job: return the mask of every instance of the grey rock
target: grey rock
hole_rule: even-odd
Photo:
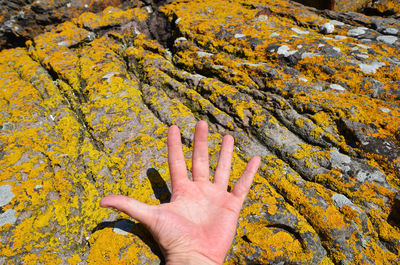
[[[394,44],[398,39],[397,37],[393,36],[380,36],[376,38],[378,39],[376,40],[383,42],[387,44]]]
[[[337,35],[336,34],[335,39],[342,40],[346,39],[348,37],[341,35]]]
[[[367,74],[376,73],[376,70],[385,65],[385,63],[381,62],[379,62],[375,61],[370,64],[359,64],[360,70]]]
[[[395,35],[399,32],[399,30],[395,28],[392,28],[388,27],[390,28],[385,28],[383,32],[386,34]]]
[[[244,34],[236,34],[235,33],[234,38],[241,39],[239,38],[244,38],[247,36]]]
[[[333,33],[335,29],[334,24],[330,23],[324,23],[320,28],[320,32],[324,34],[331,34]]]
[[[16,212],[14,209],[9,209],[2,213],[0,215],[0,227],[4,225],[9,224],[13,225],[17,221],[17,217],[15,216]]]
[[[337,150],[334,150],[330,152],[331,159],[330,157],[331,163],[331,167],[335,169],[339,169],[346,173],[347,172],[351,170],[350,163],[351,163],[351,159],[349,156],[342,154]]]
[[[330,20],[329,23],[334,25],[337,26],[344,26],[345,24],[343,22],[335,20]]]
[[[389,113],[392,111],[390,109],[386,108],[379,108],[379,110],[385,113]]]
[[[2,207],[6,205],[11,202],[12,199],[15,195],[11,192],[12,188],[10,185],[3,185],[1,186],[0,187],[0,207]]]
[[[378,170],[373,171],[369,171],[359,170],[356,175],[357,181],[362,182],[360,183],[369,182],[376,182],[381,184],[386,183],[386,178],[384,174]]]
[[[5,122],[4,124],[3,122],[2,129],[6,130],[10,130],[11,131],[15,129],[15,124],[10,122]]]
[[[210,57],[214,54],[211,53],[200,51],[196,54],[198,54],[198,56],[202,58],[203,57]]]
[[[340,85],[336,84],[332,84],[331,83],[330,88],[338,91],[345,91],[346,89]]]
[[[368,59],[369,57],[369,55],[365,54],[356,54],[355,57],[360,60]]]
[[[353,204],[350,199],[346,197],[347,196],[341,194],[335,193],[332,197],[333,203],[336,207],[341,208],[346,205],[347,206],[353,206]]]
[[[278,54],[287,57],[296,53],[298,51],[296,50],[292,50],[292,51],[289,49],[291,48],[286,45],[283,45],[279,47],[277,51]]]
[[[347,35],[353,37],[357,37],[361,35],[366,34],[366,32],[367,28],[361,27],[356,27],[358,28],[354,28],[348,31]]]
[[[309,34],[309,31],[306,31],[293,27],[290,29],[298,34]]]
[[[91,42],[95,39],[96,35],[94,32],[89,32],[85,38],[82,40],[86,42]]]
[[[317,56],[320,54],[316,53],[306,52],[302,54],[301,57],[302,59],[307,58],[311,58],[315,56]]]

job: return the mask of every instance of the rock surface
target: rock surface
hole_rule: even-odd
[[[16,220],[0,221],[0,261],[6,264],[159,264],[161,254],[148,232],[138,223],[124,215],[99,207],[99,200],[108,193],[124,194],[152,204],[168,201],[170,184],[165,144],[168,126],[176,124],[182,128],[185,155],[190,158],[193,127],[198,119],[207,119],[210,125],[210,148],[211,166],[215,169],[222,134],[230,133],[236,138],[232,182],[239,177],[251,155],[261,155],[263,161],[242,211],[235,241],[225,264],[399,264],[400,251],[399,173],[400,169],[400,82],[399,33],[387,29],[400,29],[400,20],[395,18],[370,17],[358,13],[319,11],[292,2],[266,0],[173,1],[161,7],[144,5],[107,8],[98,14],[87,12],[36,37],[25,47],[3,50],[0,54],[0,186],[8,185],[15,196],[1,208],[1,214],[14,214]],[[319,27],[329,22],[336,27],[332,34],[322,34]],[[389,35],[394,41],[385,41]]]
[[[31,39],[46,30],[50,30],[55,25],[75,17],[84,12],[98,12],[109,6],[117,6],[123,4],[138,2],[139,1],[109,0],[104,1],[100,0],[11,0],[0,0],[0,49],[9,47],[24,46],[26,41]]]

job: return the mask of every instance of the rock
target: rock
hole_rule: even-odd
[[[340,85],[336,84],[332,84],[331,83],[330,88],[338,91],[345,91],[346,89]]]
[[[321,25],[320,30],[321,33],[326,34],[332,34],[334,31],[334,24],[330,23],[323,23],[325,24]]]
[[[336,207],[341,208],[343,208],[343,206],[353,206],[353,204],[350,199],[349,200],[346,196],[337,193],[332,196],[333,203]]]
[[[392,28],[388,27],[390,28],[385,28],[383,32],[386,34],[396,35],[399,31],[399,30],[395,28]]]
[[[399,39],[395,36],[379,36],[378,35],[377,40],[382,42],[386,44],[393,44]]]
[[[9,185],[1,185],[0,188],[0,207],[2,207],[6,205],[11,202],[12,198],[14,197],[14,193],[11,192],[12,187]]]
[[[235,241],[226,259],[225,264],[399,264],[400,243],[399,220],[400,124],[399,41],[388,44],[380,40],[382,36],[399,37],[384,29],[400,27],[399,17],[369,16],[354,12],[321,11],[285,0],[254,2],[215,0],[210,1],[129,1],[118,7],[101,8],[96,12],[75,13],[73,20],[57,19],[23,47],[1,50],[0,55],[0,176],[2,205],[0,211],[0,263],[60,264],[160,264],[161,255],[155,242],[142,226],[126,219],[126,215],[99,207],[99,200],[107,194],[123,194],[150,204],[167,203],[171,198],[166,139],[168,127],[176,123],[181,129],[185,157],[191,157],[193,130],[196,120],[206,119],[210,126],[209,148],[211,169],[216,168],[222,135],[230,134],[236,138],[230,187],[241,175],[250,156],[259,155],[263,161],[241,212]],[[3,29],[21,32],[33,29],[18,23],[35,12],[37,24],[46,23],[54,12],[53,1],[7,1],[7,7],[16,11],[13,20],[7,14]],[[335,35],[324,35],[318,28],[327,22],[335,26]],[[65,1],[60,7],[74,9],[81,2]],[[20,13],[20,6],[34,6],[36,11],[25,9]],[[268,15],[268,21],[259,18]]]
[[[12,209],[9,209],[4,212],[0,213],[0,227],[1,227],[7,224],[11,224],[12,225],[16,223],[17,217],[15,216],[16,212],[16,211]]]
[[[347,35],[353,37],[357,37],[361,35],[366,34],[366,28],[362,27],[356,27],[358,28],[354,28],[348,31]]]
[[[0,5],[3,15],[0,15],[0,49],[7,47],[12,47],[25,46],[25,42],[32,39],[37,35],[51,28],[59,23],[70,19],[76,17],[80,14],[86,12],[98,12],[109,6],[118,6],[128,1],[119,0],[95,1],[86,0],[82,1],[73,0],[67,1],[59,0],[55,1],[43,0],[30,1],[18,0],[12,1],[1,1]]]
[[[375,61],[370,64],[359,64],[360,69],[366,74],[376,73],[377,69],[378,69],[383,66],[385,66],[385,63]]]

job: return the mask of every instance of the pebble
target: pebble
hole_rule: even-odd
[[[399,31],[398,29],[389,27],[390,28],[385,28],[383,32],[386,34],[396,35]]]
[[[15,195],[11,192],[12,188],[10,185],[3,185],[1,186],[0,187],[0,207],[2,207],[6,205],[11,201],[14,196]]]
[[[297,79],[300,81],[307,82],[308,82],[308,79],[301,77]]]
[[[95,38],[96,37],[95,33],[91,32],[87,34],[87,35],[83,40],[87,42],[92,42]]]
[[[347,35],[352,37],[356,37],[362,35],[366,33],[366,29],[368,28],[360,27],[356,27],[358,28],[354,28],[348,31]]]
[[[296,50],[290,51],[290,48],[288,46],[284,45],[283,45],[279,47],[277,51],[278,54],[283,55],[286,57],[287,57],[296,53],[298,51]]]
[[[304,31],[300,29],[293,27],[290,29],[298,34],[309,34],[309,31]]]
[[[390,109],[386,108],[379,108],[380,110],[381,111],[385,113],[389,113],[392,111]]]
[[[324,24],[320,26],[320,32],[324,34],[331,34],[333,33],[335,28],[334,29],[334,24],[330,23],[324,23]]]
[[[276,32],[274,32],[270,34],[269,37],[271,37],[271,38],[280,36],[280,34]]]
[[[341,49],[337,47],[332,47],[332,49],[339,53],[341,52]]]
[[[340,91],[345,91],[346,89],[340,85],[336,84],[331,84],[330,87],[332,89]]]
[[[235,33],[234,38],[238,38],[237,39],[239,38],[243,38],[247,36],[244,34],[236,34]]]
[[[377,72],[375,71],[386,64],[382,62],[380,62],[375,61],[370,64],[359,64],[359,66],[362,72],[364,72],[366,74],[374,74]]]
[[[381,36],[377,37],[377,40],[383,42],[387,44],[393,44],[399,39],[395,36]]]

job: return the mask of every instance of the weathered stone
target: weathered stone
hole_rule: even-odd
[[[389,44],[393,44],[399,39],[395,36],[378,36],[377,39],[378,41],[382,41],[384,43]]]
[[[10,224],[13,225],[16,221],[17,219],[15,215],[16,213],[16,211],[12,209],[9,209],[4,212],[0,213],[0,227],[6,225],[6,224]]]
[[[87,12],[72,20],[60,24],[37,36],[23,48],[3,50],[0,55],[0,183],[12,186],[15,196],[2,207],[0,233],[0,263],[53,264],[160,264],[160,254],[154,241],[142,226],[128,220],[126,215],[98,207],[99,199],[111,193],[128,195],[146,203],[154,204],[168,202],[171,196],[166,141],[168,125],[177,124],[181,128],[185,157],[191,157],[193,126],[200,118],[210,123],[210,165],[215,170],[222,135],[229,133],[235,137],[231,186],[244,169],[246,160],[253,155],[260,155],[263,162],[241,212],[236,238],[224,264],[396,264],[400,262],[399,198],[400,146],[399,42],[385,43],[377,39],[387,34],[384,28],[399,28],[399,17],[372,17],[353,12],[321,11],[292,2],[266,0],[202,1],[185,1],[137,1],[119,8],[109,7],[98,13]],[[318,28],[325,23],[335,24],[335,35],[323,35]],[[46,10],[47,6],[36,2],[37,10]],[[27,16],[26,11],[17,15],[20,20]],[[12,31],[14,23],[8,23],[7,28]]]
[[[0,188],[0,207],[2,207],[6,205],[11,201],[14,196],[14,193],[11,192],[12,187],[9,185],[1,185]]]
[[[118,0],[96,1],[85,0],[81,1],[75,0],[64,1],[66,0],[40,0],[32,1],[17,0],[13,1],[0,1],[0,9],[2,10],[0,14],[0,49],[7,47],[12,47],[25,46],[25,41],[33,39],[37,35],[62,22],[73,18],[84,12],[98,12],[109,6],[119,6],[125,2],[125,5],[131,1]]]
[[[332,34],[334,31],[334,24],[330,23],[324,23],[320,28],[321,33],[326,34]]]

